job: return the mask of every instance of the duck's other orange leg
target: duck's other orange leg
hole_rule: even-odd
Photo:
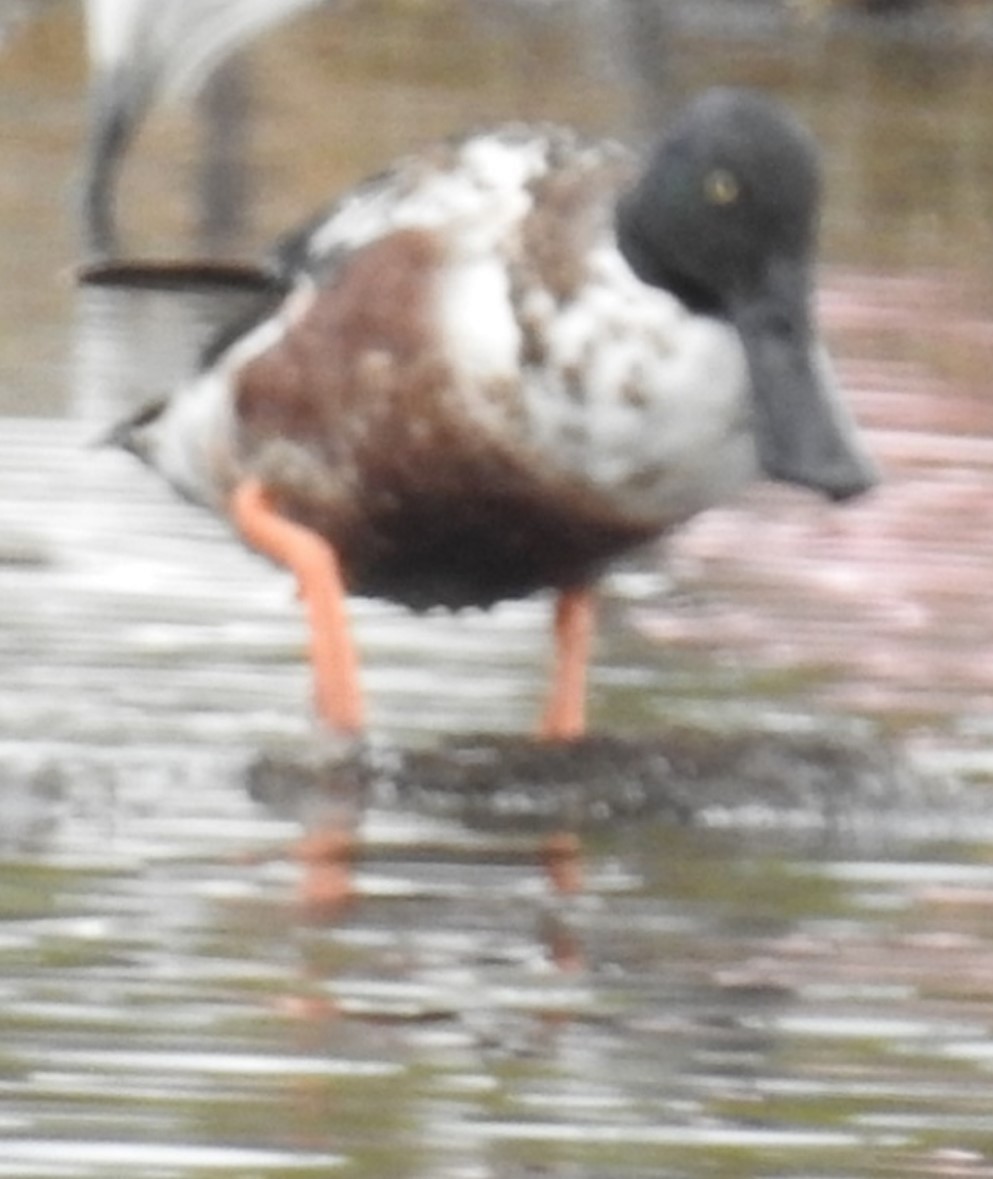
[[[547,740],[564,741],[581,737],[585,733],[587,672],[595,624],[595,598],[592,590],[584,588],[561,592],[556,602],[554,625],[555,652],[550,694],[540,728],[540,736]]]
[[[554,661],[550,692],[540,729],[540,738],[550,741],[567,741],[579,738],[585,734],[587,673],[595,625],[595,597],[592,590],[584,588],[562,592],[556,602],[554,624]],[[583,879],[581,841],[574,832],[563,831],[546,838],[542,850],[546,871],[555,891],[561,894],[574,894],[581,891]]]
[[[309,617],[311,666],[313,670],[317,712],[332,728],[343,733],[359,733],[364,725],[364,708],[359,678],[359,663],[347,616],[345,588],[336,552],[325,540],[308,529],[287,519],[274,508],[265,488],[258,479],[247,479],[235,489],[230,504],[231,516],[245,539],[254,548],[290,569],[294,574]]]

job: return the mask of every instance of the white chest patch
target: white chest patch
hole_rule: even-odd
[[[495,258],[484,264],[453,260],[442,279],[440,301],[447,354],[463,383],[463,396],[475,400],[483,428],[490,408],[485,395],[487,385],[513,383],[520,412],[514,416],[517,444],[534,451],[542,469],[557,469],[598,489],[616,509],[641,520],[673,525],[730,496],[759,474],[749,422],[749,383],[745,355],[738,334],[725,322],[690,314],[674,297],[646,286],[634,277],[611,243],[605,241],[590,257],[585,280],[570,300],[558,301],[540,287],[512,294],[505,267]],[[529,336],[536,355],[526,356],[525,335]]]
[[[570,306],[546,322],[548,361],[525,378],[525,398],[534,444],[572,474],[579,475],[605,492],[616,505],[638,516],[677,522],[731,495],[759,473],[749,422],[749,382],[744,352],[737,333],[726,323],[688,313],[675,299],[625,277],[620,282],[591,282]]]

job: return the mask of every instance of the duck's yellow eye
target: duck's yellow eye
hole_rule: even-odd
[[[716,205],[728,205],[737,200],[740,192],[740,186],[734,174],[724,169],[715,169],[706,176],[704,183],[705,196],[710,203]]]

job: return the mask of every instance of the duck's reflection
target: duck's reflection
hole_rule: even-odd
[[[322,742],[258,754],[247,767],[245,783],[250,796],[273,813],[299,823],[305,834],[289,850],[303,867],[298,897],[303,913],[333,916],[363,897],[354,869],[356,862],[393,859],[461,864],[529,864],[545,876],[551,895],[569,899],[595,888],[584,868],[583,838],[595,832],[613,839],[651,822],[677,830],[692,826],[740,826],[760,831],[782,828],[829,840],[843,837],[852,845],[867,832],[891,829],[895,808],[919,804],[921,784],[911,768],[885,744],[843,733],[726,732],[673,726],[668,731],[642,736],[592,736],[562,745],[513,736],[476,733],[417,748],[359,742],[346,747]],[[407,823],[401,843],[371,844],[362,831],[370,809]],[[553,955],[558,962],[574,957],[574,949]]]

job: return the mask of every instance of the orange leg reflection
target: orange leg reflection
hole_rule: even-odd
[[[579,836],[573,832],[561,831],[548,836],[542,843],[541,856],[548,877],[555,892],[564,896],[575,895],[582,891],[583,883],[582,845]]]
[[[336,916],[355,899],[353,864],[357,843],[353,829],[344,823],[317,826],[292,844],[292,856],[303,866],[303,877],[298,892],[298,899],[306,914],[316,918]]]

